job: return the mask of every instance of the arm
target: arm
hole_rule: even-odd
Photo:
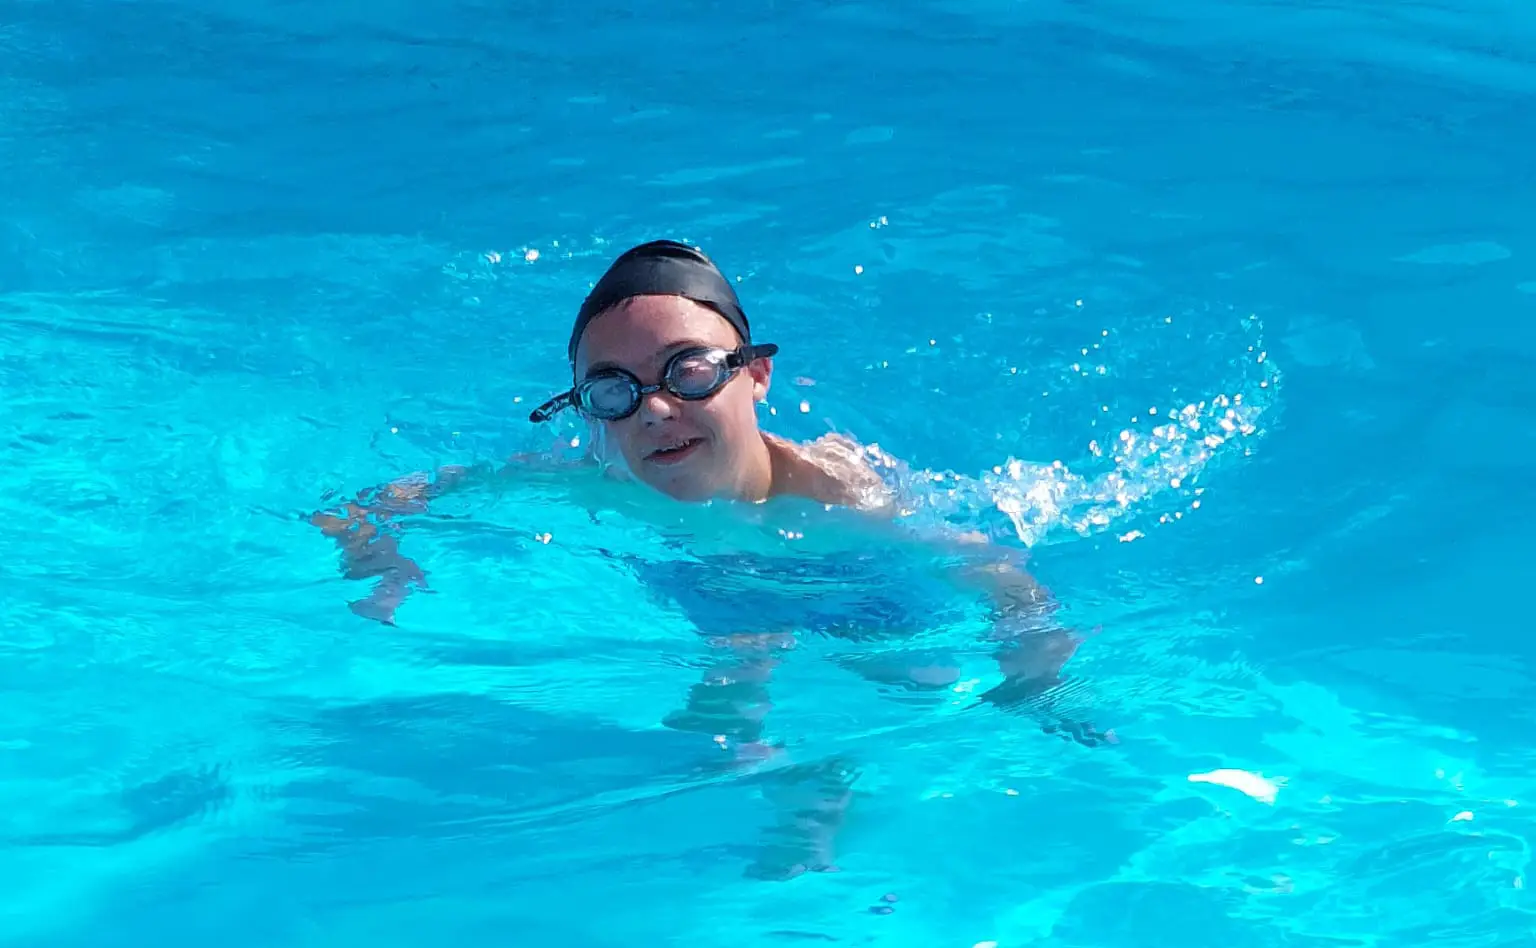
[[[991,638],[997,644],[994,656],[1004,677],[1001,683],[981,695],[982,700],[1004,709],[1028,711],[1042,717],[1045,730],[1091,746],[1117,742],[1114,734],[1064,715],[1055,705],[1056,690],[1062,683],[1062,670],[1084,639],[1055,621],[1056,601],[1023,567],[1014,551],[1001,551],[979,534],[966,534],[955,538],[962,546],[970,548],[962,575],[970,582],[986,590],[996,609]]]
[[[871,516],[872,520],[910,539],[913,535],[962,561],[960,580],[987,592],[997,609],[991,637],[998,647],[995,656],[1005,681],[982,696],[983,700],[1001,707],[1047,712],[1046,730],[1066,733],[1085,744],[1114,740],[1112,735],[1100,735],[1093,727],[1064,721],[1049,707],[1063,668],[1082,640],[1051,620],[1056,607],[1048,592],[1023,568],[1021,553],[994,545],[984,534],[944,528],[915,530],[898,526],[893,518],[901,508],[921,509],[923,498],[911,496],[912,487],[903,464],[875,446],[866,447],[841,434],[829,434],[796,449],[778,440],[777,447],[799,464],[787,463],[789,490],[829,503],[853,507]]]
[[[510,474],[565,473],[573,464],[547,455],[522,454],[511,457],[509,465],[497,471],[492,465],[445,465],[432,474],[417,472],[359,492],[352,500],[308,515],[307,521],[336,542],[341,554],[341,575],[354,580],[379,579],[369,595],[350,604],[353,613],[392,626],[395,612],[415,588],[427,589],[426,572],[413,560],[399,551],[400,518],[427,513],[433,500],[468,489],[492,485]]]
[[[981,696],[982,701],[1010,710],[1022,710],[1043,718],[1044,729],[1090,745],[1115,741],[1113,734],[1063,716],[1053,707],[1062,670],[1083,640],[1053,620],[1056,604],[1046,589],[1024,568],[1022,552],[994,545],[983,533],[942,528],[917,531],[921,539],[962,560],[959,579],[986,592],[996,609],[991,638],[996,645],[994,656],[1005,680]],[[921,508],[921,498],[907,498],[911,503],[900,502],[911,488],[900,463],[877,449],[860,449],[851,441],[833,437],[818,442],[837,447],[839,464],[821,469],[843,483],[845,495],[858,501],[855,505],[891,524],[890,515],[904,507]]]
[[[374,578],[380,580],[368,596],[349,604],[354,613],[392,626],[395,611],[414,588],[427,588],[426,575],[418,563],[399,552],[397,516],[425,513],[431,500],[484,480],[485,470],[460,466],[447,466],[439,469],[434,479],[423,473],[410,474],[383,485],[360,491],[355,498],[329,510],[315,511],[306,519],[324,535],[335,540],[341,553],[341,570],[344,578],[358,580]]]

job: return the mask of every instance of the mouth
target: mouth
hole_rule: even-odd
[[[679,463],[698,450],[704,442],[702,438],[683,438],[653,450],[646,456],[646,460],[652,463],[667,465]]]

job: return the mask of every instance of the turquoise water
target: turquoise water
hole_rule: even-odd
[[[31,3],[0,3],[0,437],[6,531],[0,538],[0,943],[33,946],[650,945],[1501,946],[1530,943],[1532,650],[1524,634],[1536,396],[1535,19],[1517,4],[987,2],[607,5]],[[559,385],[565,332],[579,299],[617,249],[659,235],[698,241],[735,277],[759,331],[782,347],[765,425],[800,438],[840,429],[935,475],[917,517],[982,527],[1029,560],[1086,641],[1068,666],[1061,704],[1120,740],[1090,748],[976,700],[995,674],[973,643],[977,604],[936,582],[920,549],[855,569],[868,538],[811,515],[797,527],[824,557],[770,532],[748,609],[732,610],[733,573],[699,567],[638,513],[588,515],[578,489],[527,479],[464,494],[404,523],[400,545],[430,576],[387,627],[348,610],[368,584],[347,579],[306,513],[403,473],[565,446],[580,431],[530,428],[526,411]],[[727,768],[710,736],[666,728],[737,622],[794,627],[800,644],[779,654],[765,730],[798,760],[856,772],[833,872],[773,882],[749,876],[788,790],[777,769]],[[831,633],[874,625],[963,665],[952,689],[915,694],[866,680],[849,666],[893,646]],[[1224,768],[1264,775],[1274,798],[1189,779]]]

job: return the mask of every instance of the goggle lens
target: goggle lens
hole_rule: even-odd
[[[600,419],[611,420],[627,416],[636,410],[643,395],[663,388],[678,398],[689,400],[703,399],[718,391],[734,371],[729,362],[729,352],[720,350],[681,353],[669,363],[662,385],[643,387],[627,373],[616,372],[600,374],[584,380],[576,392],[578,404],[585,412]]]
[[[713,393],[727,381],[732,371],[728,363],[728,352],[715,350],[707,352],[684,354],[670,364],[666,380],[667,389],[681,398],[699,398]]]
[[[617,369],[600,372],[583,380],[567,393],[552,399],[531,414],[531,421],[547,420],[564,405],[573,405],[587,415],[603,420],[618,420],[636,412],[644,395],[663,390],[682,400],[700,400],[710,397],[724,386],[738,369],[756,359],[772,357],[777,351],[777,346],[770,344],[747,345],[738,350],[708,349],[686,350],[668,361],[661,384],[644,386],[630,373]]]
[[[638,398],[636,387],[632,381],[620,376],[606,376],[589,379],[577,390],[577,405],[586,413],[599,418],[618,418],[632,411]]]

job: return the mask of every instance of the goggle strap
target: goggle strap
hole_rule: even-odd
[[[573,403],[574,388],[553,397],[530,413],[529,420],[534,423],[542,423],[548,421],[558,412]]]
[[[778,347],[775,343],[745,345],[730,353],[726,364],[733,368],[740,368],[758,359],[769,358],[777,353]]]

